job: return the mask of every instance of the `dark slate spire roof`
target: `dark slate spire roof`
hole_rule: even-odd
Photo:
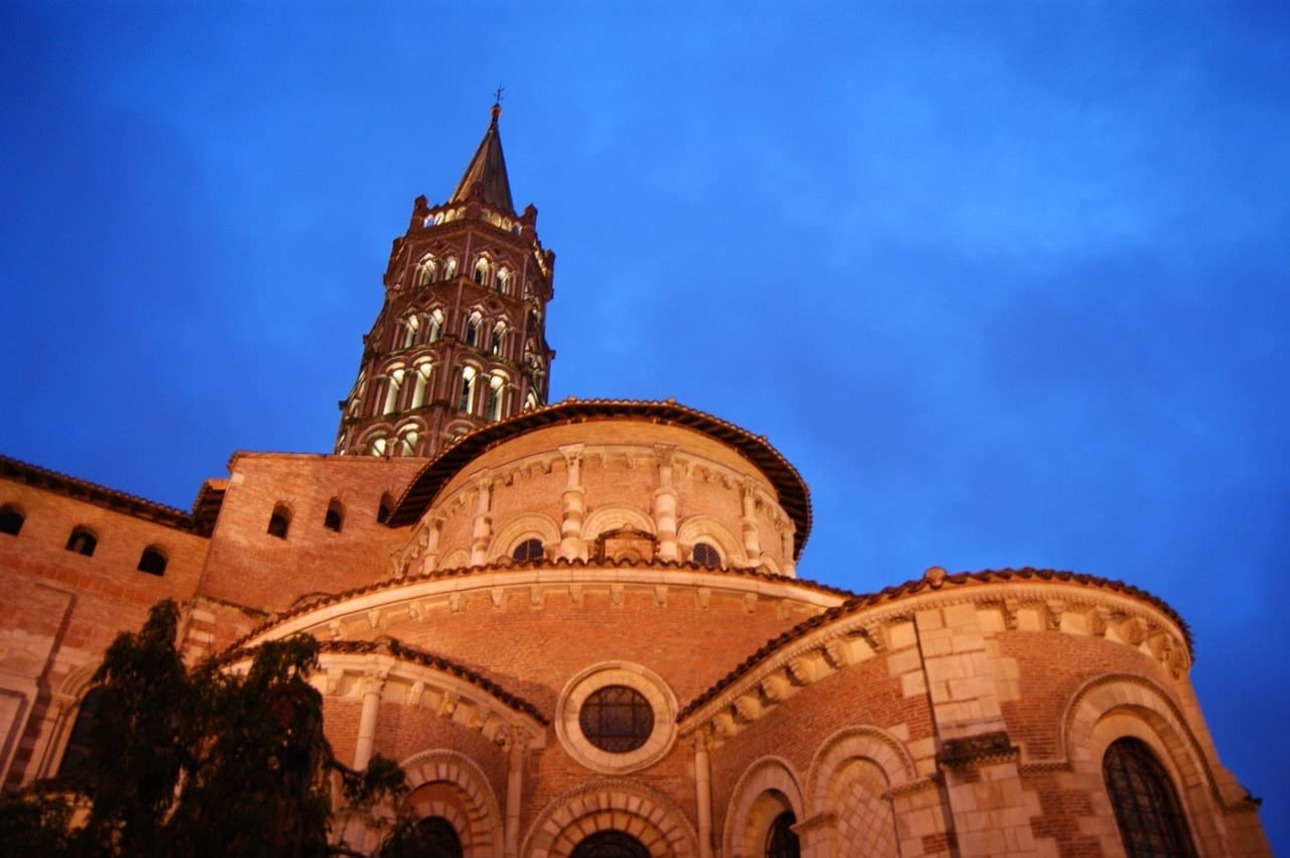
[[[487,206],[515,214],[498,128],[498,120],[501,111],[500,104],[494,104],[491,110],[491,122],[472,159],[449,201],[450,203],[465,202],[476,182],[482,183],[483,201]]]

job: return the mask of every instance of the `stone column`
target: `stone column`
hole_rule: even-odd
[[[655,445],[655,459],[658,470],[658,486],[653,495],[653,514],[657,544],[657,558],[664,560],[676,561],[680,559],[677,541],[677,501],[673,483],[673,455],[676,447],[670,445]]]
[[[426,526],[426,542],[423,555],[419,569],[420,574],[435,571],[438,567],[438,559],[443,519],[437,515],[429,519]]]
[[[698,825],[699,858],[712,858],[712,816],[710,746],[710,738],[705,732],[698,732],[690,739],[695,755],[696,812]]]
[[[470,562],[472,566],[483,565],[487,560],[487,552],[491,534],[491,516],[490,512],[492,480],[488,472],[483,472],[476,478],[477,498],[477,506],[472,529],[471,558]]]
[[[583,459],[583,444],[562,446],[560,450],[565,459],[567,475],[566,487],[562,495],[561,539],[559,556],[571,560],[580,558],[583,552],[581,535],[585,506],[585,489],[581,483],[581,467]]]
[[[522,801],[522,779],[524,758],[528,743],[528,737],[522,728],[511,728],[505,738],[507,754],[507,783],[504,830],[504,858],[516,858],[519,853],[520,817]]]
[[[386,678],[386,671],[371,671],[362,678],[360,687],[362,698],[360,717],[353,766],[354,770],[364,770],[373,754],[381,696]]]
[[[755,515],[756,507],[756,486],[751,477],[745,477],[741,489],[742,513],[740,520],[744,551],[750,565],[756,566],[760,565],[761,555],[760,535]]]

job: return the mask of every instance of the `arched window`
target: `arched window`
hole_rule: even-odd
[[[444,319],[444,315],[441,309],[435,309],[429,316],[429,330],[427,342],[432,343],[436,342],[441,339]]]
[[[508,290],[509,273],[504,267],[498,271],[495,280],[496,290],[500,293],[506,294]]]
[[[467,366],[462,369],[462,381],[459,399],[459,410],[465,413],[471,413],[474,399],[474,391],[476,379],[476,370],[472,367]]]
[[[291,513],[289,509],[286,505],[280,503],[275,505],[268,524],[267,531],[269,535],[284,539],[286,539],[291,519]]]
[[[77,526],[73,530],[66,545],[66,550],[86,556],[92,556],[96,548],[97,538],[94,533],[84,526]]]
[[[493,356],[503,357],[505,348],[506,328],[504,323],[498,323],[493,330],[490,351]]]
[[[481,285],[485,284],[487,280],[489,268],[487,261],[481,257],[476,263],[474,267],[473,276],[474,282]]]
[[[377,518],[378,523],[385,523],[389,518],[392,513],[394,504],[393,500],[389,493],[383,493],[380,499],[378,507]]]
[[[345,510],[343,505],[338,498],[332,498],[328,505],[324,518],[324,528],[337,532],[341,531],[343,524]]]
[[[368,445],[369,455],[380,456],[384,456],[387,450],[388,442],[385,436],[381,435],[377,435],[369,440]]]
[[[478,346],[480,343],[480,331],[482,324],[482,319],[478,313],[474,313],[467,319],[464,334],[464,338],[467,345],[472,346]]]
[[[83,769],[91,748],[90,738],[93,721],[100,703],[101,688],[95,687],[89,690],[81,700],[57,774],[60,778],[76,775]]]
[[[719,554],[715,548],[711,544],[704,542],[700,542],[695,544],[692,550],[692,559],[696,564],[707,567],[717,567],[721,565],[721,559]]]
[[[404,370],[400,368],[392,371],[388,380],[386,396],[382,411],[382,414],[389,414],[395,411],[398,405],[399,394],[402,386],[404,374]]]
[[[502,376],[496,375],[490,379],[487,394],[486,413],[489,420],[496,421],[501,419],[503,406],[505,380]]]
[[[651,858],[648,849],[638,840],[628,833],[611,829],[606,829],[594,833],[579,842],[570,854],[570,858]]]
[[[0,507],[0,533],[12,535],[18,535],[25,521],[25,517],[21,511],[17,506],[10,504]]]
[[[419,317],[412,315],[403,320],[404,328],[401,348],[410,348],[415,344],[416,334],[420,324]]]
[[[398,456],[416,456],[416,448],[419,441],[419,434],[415,427],[402,430],[398,437]]]
[[[1127,737],[1115,741],[1108,747],[1103,760],[1103,775],[1126,854],[1130,858],[1191,858],[1196,854],[1172,783],[1168,774],[1147,745],[1139,739]]]
[[[433,256],[427,255],[421,262],[419,281],[419,286],[427,286],[434,280],[435,266],[435,261]]]
[[[427,390],[433,369],[433,364],[427,361],[418,364],[415,368],[413,393],[409,408],[414,409],[420,408],[425,404]]]
[[[797,823],[794,813],[789,810],[781,813],[774,819],[768,832],[765,853],[766,858],[800,858],[800,842],[798,836],[791,828]]]
[[[457,261],[455,257],[449,257],[446,262],[444,268],[444,279],[446,280],[454,278],[457,273]]]
[[[158,546],[152,545],[144,549],[137,565],[137,570],[152,575],[163,576],[167,565],[167,556]]]
[[[530,538],[517,545],[513,551],[512,558],[518,561],[524,561],[537,560],[543,558],[543,546],[541,540],[537,538]]]
[[[424,851],[420,853],[433,858],[462,858],[463,852],[460,840],[453,826],[445,817],[433,816],[421,820],[416,824]]]

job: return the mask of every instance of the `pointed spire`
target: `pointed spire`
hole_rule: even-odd
[[[472,159],[448,202],[465,202],[476,182],[482,184],[483,201],[489,206],[515,214],[498,128],[498,121],[501,111],[500,102],[495,102],[491,109],[491,122]]]

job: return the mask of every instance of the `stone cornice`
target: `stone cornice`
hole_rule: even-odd
[[[755,598],[790,600],[820,611],[836,608],[850,592],[797,578],[747,570],[710,568],[691,562],[658,561],[568,560],[507,562],[488,566],[455,568],[421,575],[389,579],[336,595],[318,594],[307,603],[275,617],[236,642],[234,646],[250,645],[263,640],[317,629],[347,616],[388,609],[404,603],[450,602],[452,595],[491,598],[495,590],[514,591],[537,588],[550,592],[568,588],[571,596],[597,585],[647,588],[652,592],[658,586],[732,592]]]
[[[55,493],[118,513],[150,521],[163,526],[209,538],[209,530],[203,530],[193,515],[185,511],[15,459],[0,454],[0,479],[9,479],[34,488]]]
[[[422,706],[427,691],[438,691],[435,707],[442,718],[455,716],[467,726],[490,734],[516,726],[526,728],[529,735],[539,735],[550,722],[535,705],[484,676],[451,660],[385,635],[373,640],[319,642],[319,670],[312,679],[327,696],[343,696],[345,677],[362,681],[378,675],[382,689],[389,686],[391,680],[400,680],[410,687],[402,701],[405,705]],[[254,648],[241,648],[227,654],[220,660],[231,667],[248,661],[254,657]]]
[[[884,650],[888,625],[911,620],[915,612],[937,606],[970,603],[981,609],[997,611],[1005,631],[1019,629],[1023,612],[1032,631],[1106,637],[1136,648],[1146,644],[1152,655],[1177,679],[1190,668],[1190,639],[1183,621],[1163,601],[1134,587],[1086,575],[1028,569],[947,575],[935,568],[921,580],[855,598],[806,620],[768,642],[728,674],[685,706],[679,715],[682,737],[703,729],[719,740],[732,736],[783,699],[854,662],[872,658]]]

